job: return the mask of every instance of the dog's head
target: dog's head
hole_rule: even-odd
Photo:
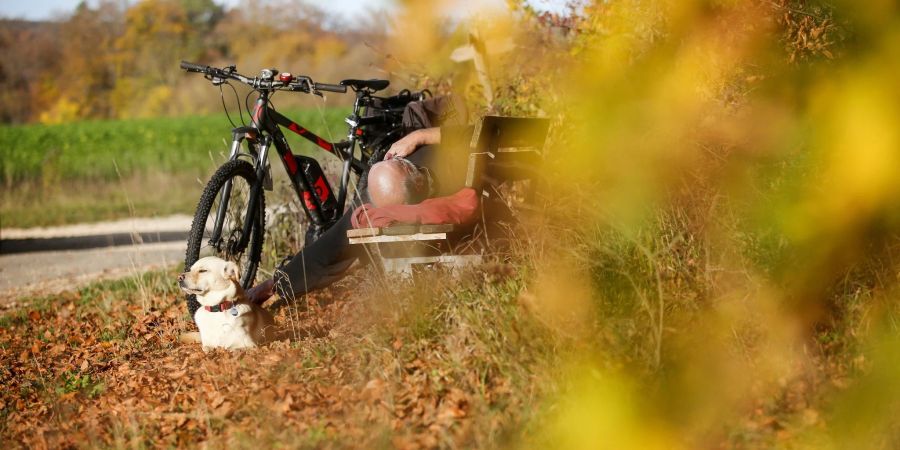
[[[240,275],[239,268],[234,262],[226,261],[217,257],[205,257],[200,259],[191,266],[189,270],[178,276],[180,288],[187,294],[195,294],[198,302],[204,306],[213,306],[223,301],[233,299],[238,292]]]

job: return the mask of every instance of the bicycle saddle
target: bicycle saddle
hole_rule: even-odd
[[[390,85],[388,80],[373,79],[365,80],[351,79],[341,80],[340,85],[345,86],[350,86],[356,90],[368,88],[374,91],[378,91],[386,88]]]

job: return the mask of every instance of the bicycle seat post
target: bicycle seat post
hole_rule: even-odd
[[[350,116],[345,120],[350,126],[347,138],[353,143],[356,139],[356,132],[359,126],[360,115],[361,99],[365,96],[361,91],[357,91],[352,112]]]

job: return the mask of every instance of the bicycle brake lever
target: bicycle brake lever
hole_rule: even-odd
[[[302,81],[303,85],[303,90],[308,93],[321,96],[323,95],[315,89],[312,79],[306,76],[298,76],[296,81]]]
[[[207,74],[203,77],[210,81],[215,86],[219,86],[225,83],[227,81],[226,80],[220,77],[213,75]]]

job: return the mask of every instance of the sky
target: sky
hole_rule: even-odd
[[[80,0],[0,0],[0,17],[34,20],[45,20],[64,15],[74,10]],[[327,12],[339,15],[347,19],[351,19],[362,10],[382,9],[391,8],[394,3],[392,0],[320,0],[309,2],[318,6]],[[530,2],[541,9],[560,10],[564,0],[534,0]],[[463,0],[462,3],[481,4],[496,4],[502,6],[505,2],[501,0]],[[241,0],[218,0],[228,6],[237,5]],[[96,2],[92,0],[88,0],[89,5]],[[366,8],[359,8],[362,4]]]

